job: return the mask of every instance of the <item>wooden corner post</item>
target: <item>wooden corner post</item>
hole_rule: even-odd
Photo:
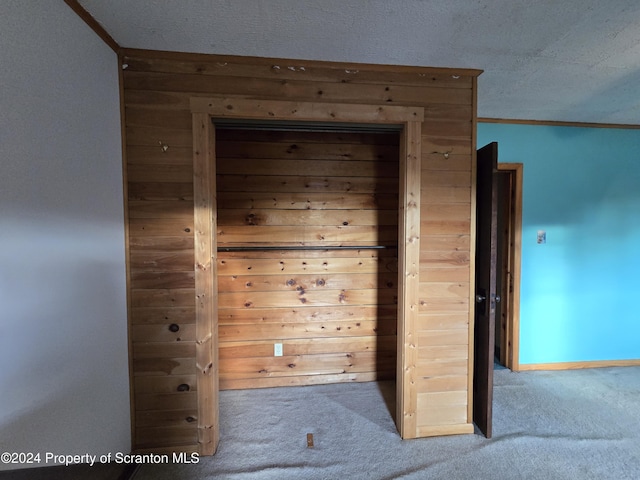
[[[215,132],[209,115],[205,113],[193,113],[193,176],[194,198],[194,258],[196,309],[196,362],[198,425],[198,450],[201,455],[211,455],[215,453],[219,439],[218,372],[217,349],[217,274],[216,269],[217,247],[216,243],[215,138]]]
[[[421,148],[421,122],[407,122],[403,131],[400,148],[399,222],[398,259],[399,284],[398,301],[398,334],[397,399],[396,423],[402,438],[417,438],[417,408],[416,371],[418,353],[417,338],[419,291],[420,229]]]

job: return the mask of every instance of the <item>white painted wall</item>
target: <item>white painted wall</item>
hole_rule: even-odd
[[[121,153],[117,56],[60,0],[4,0],[0,1],[0,213],[0,452],[106,453],[131,450],[130,426]],[[0,464],[0,471],[20,466]]]

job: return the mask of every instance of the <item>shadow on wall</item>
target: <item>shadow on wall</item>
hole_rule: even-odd
[[[104,439],[120,439],[114,448],[129,444],[128,360],[125,297],[122,264],[118,259],[121,249],[112,239],[121,234],[121,228],[111,228],[107,225],[70,225],[68,221],[59,219],[56,227],[2,221],[2,232],[14,232],[10,239],[0,235],[4,249],[0,257],[0,294],[4,320],[4,330],[0,352],[3,399],[0,415],[0,444],[4,450],[32,452],[45,449],[62,453],[77,453],[80,445],[85,452],[105,451]]]

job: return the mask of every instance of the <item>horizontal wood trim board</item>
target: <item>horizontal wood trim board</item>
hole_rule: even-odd
[[[303,79],[341,83],[362,83],[415,86],[435,88],[442,87],[450,87],[468,89],[472,88],[471,78],[479,74],[478,70],[424,67],[393,66],[373,64],[356,64],[256,57],[228,57],[230,56],[187,54],[191,57],[169,58],[162,56],[175,53],[169,52],[145,51],[125,49],[127,70],[134,71],[185,74],[198,74],[208,76],[261,77],[269,77],[285,80]]]
[[[206,113],[213,117],[249,119],[255,118],[277,120],[324,122],[352,122],[391,123],[395,122],[424,121],[424,109],[420,107],[404,107],[354,104],[342,104],[256,100],[249,100],[233,98],[199,97],[192,97],[190,104],[192,112]]]
[[[300,76],[285,80],[279,75],[269,75],[261,77],[238,75],[218,75],[213,82],[211,76],[184,72],[140,72],[128,67],[123,69],[126,91],[147,90],[157,92],[188,92],[202,94],[201,98],[212,96],[221,97],[243,95],[262,90],[261,98],[268,101],[290,97],[306,103],[321,102],[333,102],[354,103],[348,100],[358,100],[363,104],[376,104],[387,105],[393,102],[410,105],[419,105],[426,103],[433,105],[453,103],[470,106],[473,88],[468,88],[459,82],[449,82],[439,81],[439,85],[431,88],[419,85],[395,85],[381,78],[376,82],[356,82],[352,76],[348,81],[338,81],[337,77],[326,79],[313,79]],[[171,100],[165,100],[166,104],[171,106]]]
[[[627,360],[608,360],[588,361],[566,362],[543,363],[533,364],[519,364],[519,371],[553,370],[567,370],[574,369],[597,368],[617,367],[640,366],[640,359],[631,359]]]
[[[252,78],[219,76],[214,82],[208,76],[185,74],[143,73],[125,70],[123,74],[125,89],[130,90],[149,90],[157,92],[171,92],[195,95],[201,99],[203,111],[197,113],[216,113],[209,110],[206,99],[212,96],[220,98],[238,98],[252,96],[246,93],[262,89],[264,93],[261,99],[254,100],[254,104],[261,101],[270,102],[284,101],[303,104],[311,104],[322,103],[344,105],[348,104],[381,107],[423,108],[423,105],[469,105],[472,98],[471,89],[458,88],[446,86],[438,88],[426,88],[411,86],[392,89],[388,84],[361,84],[312,81],[297,79],[284,82],[277,78]],[[310,117],[300,116],[301,113],[309,115],[310,109],[272,111],[273,115],[269,115],[270,110],[264,109],[262,117],[250,113],[237,118],[269,118],[273,120],[332,121],[328,117],[318,118],[318,112],[311,111]],[[385,117],[379,113],[368,117],[372,110],[364,109],[361,116],[336,117],[333,122],[378,123],[400,123],[393,113],[385,122]],[[173,111],[178,109],[168,104]],[[288,112],[293,112],[292,116],[288,116]],[[447,121],[446,117],[441,121]]]
[[[313,68],[321,68],[329,70],[338,70],[353,69],[345,74],[356,75],[360,70],[375,72],[377,78],[382,78],[386,75],[398,74],[411,76],[423,79],[429,84],[429,75],[441,74],[456,80],[460,77],[477,77],[484,71],[479,69],[448,68],[358,63],[320,61],[299,59],[288,59],[276,57],[265,57],[203,54],[127,48],[122,53],[127,57],[150,61],[167,60],[172,65],[180,65],[181,61],[196,67],[203,63],[214,63],[221,67],[226,67],[225,63],[230,64],[238,63],[243,66],[266,66],[271,68],[278,63],[283,69],[292,66],[296,66],[302,72],[298,67]],[[149,71],[147,67],[142,71]]]
[[[585,122],[562,121],[544,120],[511,119],[509,119],[478,117],[478,123],[518,124],[531,125],[556,126],[587,128],[600,128],[623,129],[640,129],[640,125],[632,124],[601,123]]]

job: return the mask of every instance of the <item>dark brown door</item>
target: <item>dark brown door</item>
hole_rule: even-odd
[[[492,436],[493,371],[494,366],[496,301],[500,301],[496,293],[497,222],[497,193],[496,182],[497,162],[497,143],[493,142],[477,151],[476,218],[476,275],[474,355],[474,382],[473,415],[475,424],[488,439]]]

